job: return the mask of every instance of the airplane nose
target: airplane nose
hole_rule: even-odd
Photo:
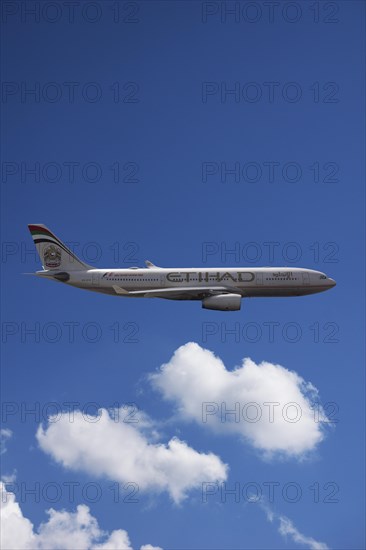
[[[330,278],[328,278],[329,287],[332,288],[335,286],[336,286],[336,281],[334,279]]]

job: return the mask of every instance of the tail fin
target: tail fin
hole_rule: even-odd
[[[71,271],[89,269],[92,267],[83,262],[72,252],[43,224],[30,224],[28,226],[41,261],[44,270],[60,270]]]

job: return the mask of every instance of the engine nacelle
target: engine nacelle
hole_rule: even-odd
[[[229,311],[235,311],[240,310],[241,306],[241,300],[242,296],[239,294],[221,294],[204,298],[202,301],[202,308],[214,310]]]

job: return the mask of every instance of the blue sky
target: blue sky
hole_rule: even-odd
[[[103,531],[127,530],[133,549],[147,543],[162,548],[315,548],[317,540],[330,548],[364,548],[364,149],[364,5],[360,2],[283,2],[270,13],[266,2],[105,2],[76,5],[73,16],[60,1],[31,16],[21,2],[4,2],[2,17],[2,266],[3,282],[2,305],[2,422],[7,450],[1,455],[2,475],[14,474],[13,489],[24,516],[35,528],[46,521],[48,508],[75,513],[76,506],[85,503]],[[296,373],[319,390],[318,400],[336,425],[325,427],[323,440],[303,456],[263,456],[262,451],[224,423],[220,430],[176,413],[184,396],[169,397],[149,377],[170,360],[176,350],[191,341],[219,356],[230,372],[247,356],[257,364],[265,361]],[[114,503],[114,475],[63,467],[35,436],[41,422],[46,430],[51,403],[65,413],[69,401],[82,410],[91,401],[103,409],[136,403],[138,424],[151,445],[177,437],[198,453],[211,453],[228,466],[227,488],[255,483],[263,497],[258,504],[228,496],[225,503],[220,491],[202,501],[203,475],[180,503],[174,503],[168,491],[142,487],[141,478],[128,480],[138,485],[137,502],[123,502],[127,491]],[[22,275],[40,269],[26,224],[45,223],[84,260],[99,267],[129,267],[150,260],[160,266],[296,266],[322,270],[338,282],[331,292],[302,298],[244,300],[241,312],[229,313],[202,310],[199,303],[156,300],[124,300],[86,292]],[[302,493],[296,503],[282,494],[288,483],[295,483]],[[61,489],[60,499],[54,503],[43,492],[48,482]],[[88,483],[97,484],[102,494],[94,502],[83,491]],[[279,484],[272,503],[268,500],[267,482]],[[65,483],[79,483],[72,502]],[[38,486],[39,498],[21,492]],[[288,518],[302,538],[293,534],[283,518]],[[203,378],[201,401],[209,401]],[[118,463],[118,446],[109,448]]]

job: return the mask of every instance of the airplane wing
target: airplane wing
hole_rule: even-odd
[[[238,293],[238,289],[235,289],[228,286],[202,287],[177,287],[157,289],[150,290],[128,291],[114,284],[113,288],[117,294],[128,296],[141,297],[153,297],[178,300],[190,300],[195,299],[200,300],[208,296],[211,296],[216,294],[231,293]]]

